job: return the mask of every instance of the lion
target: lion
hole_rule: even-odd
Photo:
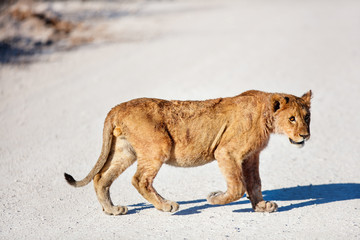
[[[311,89],[300,98],[289,94],[273,93],[251,90],[234,97],[220,98],[202,101],[169,101],[160,99],[146,98],[135,99],[118,105],[111,109],[105,120],[103,131],[103,141],[101,153],[96,164],[87,176],[82,181],[77,181],[70,175],[65,172],[65,178],[69,184],[75,187],[81,187],[86,185],[93,179],[96,194],[105,214],[116,215],[126,214],[128,210],[126,206],[114,206],[111,200],[109,189],[115,179],[137,160],[137,170],[131,182],[141,195],[157,209],[166,212],[176,212],[179,208],[179,204],[168,200],[159,195],[153,186],[153,181],[162,165],[167,164],[178,167],[191,167],[200,166],[216,160],[227,184],[227,190],[210,193],[207,198],[208,203],[215,205],[229,203],[240,199],[246,192],[255,212],[275,212],[279,206],[274,202],[264,201],[261,190],[261,182],[259,174],[259,154],[268,145],[270,134],[275,133],[283,134],[288,137],[291,144],[302,147],[310,137],[310,106],[312,94]]]

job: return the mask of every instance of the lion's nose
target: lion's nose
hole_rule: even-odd
[[[310,135],[311,134],[304,134],[306,135],[299,134],[303,139],[307,139]]]

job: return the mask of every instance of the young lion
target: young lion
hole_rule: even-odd
[[[211,204],[226,204],[239,199],[247,192],[254,210],[258,212],[272,212],[277,210],[277,203],[264,201],[261,192],[261,182],[259,174],[259,154],[267,145],[271,133],[281,133],[287,135],[291,143],[297,146],[303,146],[310,136],[310,106],[312,94],[311,90],[300,98],[289,94],[268,93],[252,90],[234,97],[213,99],[204,101],[170,101],[144,98],[132,100],[121,104],[113,108],[106,117],[103,134],[103,144],[100,156],[96,164],[87,176],[82,181],[75,181],[73,177],[65,173],[65,178],[70,185],[77,187],[86,186],[93,178],[96,193],[105,213],[116,215],[127,213],[127,206],[114,206],[110,198],[109,189],[113,181],[124,171],[137,160],[137,170],[131,182],[141,195],[158,209],[167,212],[176,212],[180,206],[176,203],[165,199],[157,193],[153,186],[153,181],[163,163],[181,167],[191,167],[203,165],[216,159],[227,184],[227,192],[212,192],[206,199]]]

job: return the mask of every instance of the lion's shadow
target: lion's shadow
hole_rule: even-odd
[[[282,206],[279,204],[278,212],[287,211],[291,210],[291,209],[304,207],[312,205],[317,205],[341,201],[360,199],[360,184],[356,183],[335,183],[331,184],[313,185],[291,187],[272,190],[267,190],[263,191],[264,199],[268,201],[295,201],[297,202]],[[201,199],[189,201],[179,201],[180,207],[189,204],[206,203],[200,206],[195,206],[178,211],[173,215],[190,215],[199,213],[205,209],[223,206],[247,204],[250,205],[249,199],[243,198],[242,200],[225,205],[213,205],[207,204],[205,199]],[[136,207],[128,212],[130,214],[146,209],[154,207],[150,204],[140,203],[141,204],[130,205],[130,207]],[[233,212],[252,212],[251,208],[234,210]]]

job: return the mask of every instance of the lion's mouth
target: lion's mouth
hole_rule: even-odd
[[[296,142],[290,138],[289,139],[290,143],[296,145],[294,146],[303,147],[305,143],[305,141],[304,140],[300,142]]]

